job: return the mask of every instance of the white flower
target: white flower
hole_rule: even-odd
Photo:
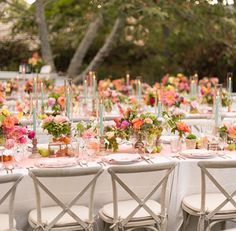
[[[115,132],[110,132],[112,131],[108,132],[107,131],[106,135],[108,138],[109,139],[113,138],[115,134],[113,133]]]

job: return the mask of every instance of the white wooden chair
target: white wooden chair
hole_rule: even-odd
[[[103,207],[99,212],[99,216],[105,223],[104,231],[107,225],[110,225],[110,229],[117,231],[120,229],[125,230],[133,230],[139,228],[145,228],[151,230],[166,230],[167,213],[166,212],[166,191],[168,179],[171,173],[177,164],[173,163],[163,163],[161,164],[157,164],[137,166],[117,166],[111,167],[107,170],[111,175],[113,191],[113,202],[105,205]],[[157,175],[162,172],[164,173],[161,179],[157,181],[153,187],[152,191],[147,194],[144,198],[140,198],[120,177],[120,175],[125,174],[135,174],[139,173],[144,174],[148,172],[152,172]],[[127,192],[132,199],[124,201],[118,201],[117,185],[118,185]],[[158,189],[161,189],[160,203],[151,199],[154,193],[156,193]]]
[[[16,230],[15,225],[16,225],[16,221],[14,219],[14,201],[17,187],[23,176],[20,174],[12,174],[8,175],[0,176],[0,185],[7,184],[12,184],[11,186],[7,191],[2,197],[0,200],[0,205],[9,198],[9,213],[7,214],[0,214],[0,230],[16,231],[14,230]]]
[[[209,170],[211,169],[215,169],[219,170],[224,169],[229,169],[236,168],[236,161],[225,161],[221,162],[217,161],[202,161],[198,163],[198,164],[201,169],[201,193],[188,196],[184,198],[182,202],[182,206],[184,213],[184,219],[183,230],[185,230],[188,222],[191,215],[199,217],[199,220],[197,230],[202,231],[206,230],[209,231],[215,225],[219,223],[223,223],[226,221],[234,221],[236,218],[236,190],[232,193],[228,193],[224,188]],[[206,178],[210,180],[219,191],[215,193],[207,193],[206,190],[207,185]]]
[[[47,231],[51,230],[55,231],[76,230],[84,230],[88,231],[93,230],[94,217],[93,208],[94,197],[94,193],[96,182],[98,178],[103,171],[102,167],[89,167],[85,168],[76,168],[54,169],[37,169],[29,170],[29,174],[33,180],[35,188],[37,203],[37,207],[29,213],[28,220],[31,227],[35,230],[40,230]],[[82,176],[90,176],[91,178],[87,183],[87,185],[72,199],[70,203],[66,204],[63,202],[52,192],[42,182],[41,178],[53,178],[78,177],[78,186]],[[41,206],[41,198],[40,189],[50,197],[56,204],[56,206],[44,207]],[[76,203],[86,192],[90,193],[89,205],[88,207],[84,206],[76,205]]]

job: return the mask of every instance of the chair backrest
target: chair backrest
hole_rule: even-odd
[[[62,208],[62,210],[44,229],[45,231],[50,229],[66,214],[70,215],[75,221],[85,229],[91,226],[94,220],[93,219],[94,192],[97,179],[104,170],[100,167],[89,167],[85,168],[73,168],[51,169],[35,169],[29,170],[29,174],[33,180],[35,188],[37,203],[37,225],[42,227],[41,204],[41,200],[40,189],[50,197],[56,204]],[[85,187],[79,192],[76,195],[67,205],[63,202],[52,192],[42,182],[41,178],[58,178],[73,177],[77,177],[78,179],[83,176],[91,176],[91,179],[87,183]],[[88,215],[89,219],[86,223],[77,216],[71,209],[72,206],[90,189],[89,206],[89,213]]]
[[[198,164],[201,169],[201,214],[205,214],[206,212],[206,188],[207,184],[206,179],[207,178],[215,185],[225,198],[223,202],[216,206],[216,208],[212,211],[210,213],[206,214],[206,218],[210,220],[212,218],[219,213],[220,213],[220,211],[227,203],[231,203],[235,208],[236,210],[236,202],[234,198],[232,197],[236,195],[236,190],[232,193],[228,193],[226,190],[213,175],[215,175],[209,172],[210,169],[217,169],[217,171],[221,169],[229,169],[236,168],[236,161],[208,161],[200,161]]]
[[[131,220],[138,211],[142,208],[157,222],[160,223],[160,217],[152,211],[146,203],[160,187],[161,189],[161,195],[160,199],[161,209],[161,216],[165,218],[166,212],[166,205],[165,207],[167,183],[170,174],[174,169],[177,163],[171,162],[168,163],[156,164],[149,165],[133,166],[114,166],[109,168],[108,171],[111,174],[113,193],[113,213],[114,218],[113,222],[115,225],[120,222],[123,227]],[[155,173],[164,171],[166,172],[162,178],[158,180],[152,191],[147,194],[144,198],[141,198],[137,195],[132,190],[128,185],[124,183],[119,176],[121,174],[129,174],[153,172]],[[124,220],[120,221],[118,215],[118,200],[117,183],[138,203],[137,207],[133,209],[133,210]]]
[[[14,210],[14,202],[16,191],[17,186],[22,179],[24,177],[20,174],[9,174],[11,175],[6,175],[0,176],[0,185],[3,184],[12,184],[10,188],[0,199],[0,206],[9,196],[9,230],[13,230],[14,228],[14,224],[13,220],[14,220],[13,214]]]

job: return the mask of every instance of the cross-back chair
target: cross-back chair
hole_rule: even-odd
[[[100,218],[105,222],[105,228],[109,225],[112,230],[118,231],[119,229],[126,230],[134,230],[138,228],[145,228],[151,230],[160,230],[164,231],[166,228],[167,213],[166,212],[166,195],[167,185],[168,179],[171,173],[175,169],[176,164],[171,162],[171,163],[154,164],[150,165],[132,166],[114,166],[109,168],[108,171],[111,175],[113,192],[113,202],[103,206],[99,213]],[[134,174],[139,173],[144,174],[148,172],[152,172],[157,175],[161,172],[165,172],[161,178],[161,179],[157,181],[153,188],[144,198],[140,198],[132,189],[132,187],[128,185],[121,179],[120,175],[127,174]],[[124,201],[118,201],[119,196],[117,190],[118,185],[126,191],[132,199]],[[152,196],[156,193],[159,188],[161,192],[160,203],[151,199]]]
[[[74,230],[93,230],[94,216],[93,210],[94,198],[94,194],[96,182],[98,178],[103,171],[101,167],[89,167],[85,168],[76,168],[54,169],[35,169],[29,170],[29,174],[33,180],[35,188],[37,204],[36,202],[36,209],[32,210],[29,214],[28,220],[31,227],[35,230],[41,230],[46,231],[53,230],[57,231]],[[82,176],[91,176],[91,178],[83,189],[77,193],[75,197],[68,203],[66,204],[62,201],[43,183],[42,182],[41,178],[55,178],[78,177],[78,186]],[[40,189],[52,199],[56,204],[56,206],[42,207],[41,202],[41,194]],[[85,193],[89,193],[89,205],[87,208],[86,206],[76,205],[77,202]]]
[[[14,219],[14,201],[17,187],[23,177],[21,174],[10,174],[8,175],[4,175],[0,176],[0,187],[4,184],[12,184],[10,187],[2,197],[1,199],[0,197],[0,205],[2,205],[9,197],[9,210],[8,214],[0,214],[0,230],[7,230],[11,231],[16,230],[15,228],[16,222]]]
[[[182,207],[184,211],[184,218],[183,230],[185,230],[191,215],[199,217],[198,225],[197,230],[202,231],[206,230],[209,231],[215,225],[227,221],[234,221],[236,218],[236,189],[233,193],[229,193],[219,182],[213,173],[208,170],[215,169],[219,170],[226,169],[231,169],[236,168],[236,161],[200,161],[198,164],[201,170],[201,193],[188,196],[183,199],[182,203]],[[215,193],[207,193],[207,183],[206,179],[209,179],[212,184],[219,190]]]

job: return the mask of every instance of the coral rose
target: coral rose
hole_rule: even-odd
[[[185,133],[189,133],[190,131],[190,127],[189,129],[188,125],[183,122],[177,122],[176,125],[178,130],[184,132]]]
[[[141,127],[144,123],[144,121],[142,119],[138,118],[134,119],[133,118],[132,122],[134,129],[138,129],[137,130],[141,128]]]
[[[65,100],[64,96],[60,96],[57,100],[57,101],[61,107],[64,107],[65,105]]]

